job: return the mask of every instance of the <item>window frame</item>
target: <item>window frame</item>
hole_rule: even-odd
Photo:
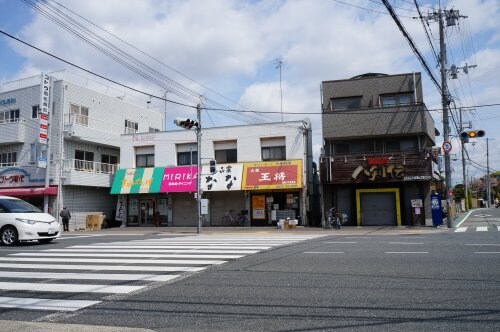
[[[263,146],[265,147],[261,147],[261,157],[262,161],[279,161],[286,160],[286,146]],[[276,154],[280,154],[282,156],[277,156]],[[268,154],[268,156],[265,155]]]

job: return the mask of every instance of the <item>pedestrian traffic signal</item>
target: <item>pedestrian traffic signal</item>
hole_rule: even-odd
[[[190,129],[193,127],[198,127],[198,122],[193,120],[191,120],[188,118],[177,117],[174,121],[174,124],[178,126],[186,129]]]
[[[210,173],[212,174],[216,173],[216,160],[210,160]]]
[[[485,135],[485,131],[483,130],[471,130],[467,131],[464,131],[460,133],[460,136],[463,141],[470,139],[468,138],[473,138],[482,137]]]

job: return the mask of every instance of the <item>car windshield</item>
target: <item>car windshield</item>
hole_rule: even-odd
[[[0,207],[2,207],[5,212],[12,213],[42,213],[44,212],[29,203],[19,199],[0,199]]]

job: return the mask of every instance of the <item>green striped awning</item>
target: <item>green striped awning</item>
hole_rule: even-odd
[[[118,170],[115,175],[111,190],[111,194],[127,194],[150,193],[159,193],[165,168],[163,167],[157,167],[153,168],[143,168],[121,169]]]

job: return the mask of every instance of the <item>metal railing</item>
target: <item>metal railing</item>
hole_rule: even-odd
[[[124,127],[115,123],[108,122],[90,117],[82,115],[69,113],[64,115],[64,125],[76,125],[90,128],[98,130],[115,134],[122,134],[126,132]]]
[[[17,123],[24,123],[26,122],[25,119],[21,118],[11,118],[7,119],[0,119],[0,124]]]
[[[117,169],[119,168],[119,164],[110,164],[91,161],[88,161],[76,159],[67,159],[63,161],[63,170],[66,171],[71,171],[71,170],[84,172],[104,174],[115,174]]]

